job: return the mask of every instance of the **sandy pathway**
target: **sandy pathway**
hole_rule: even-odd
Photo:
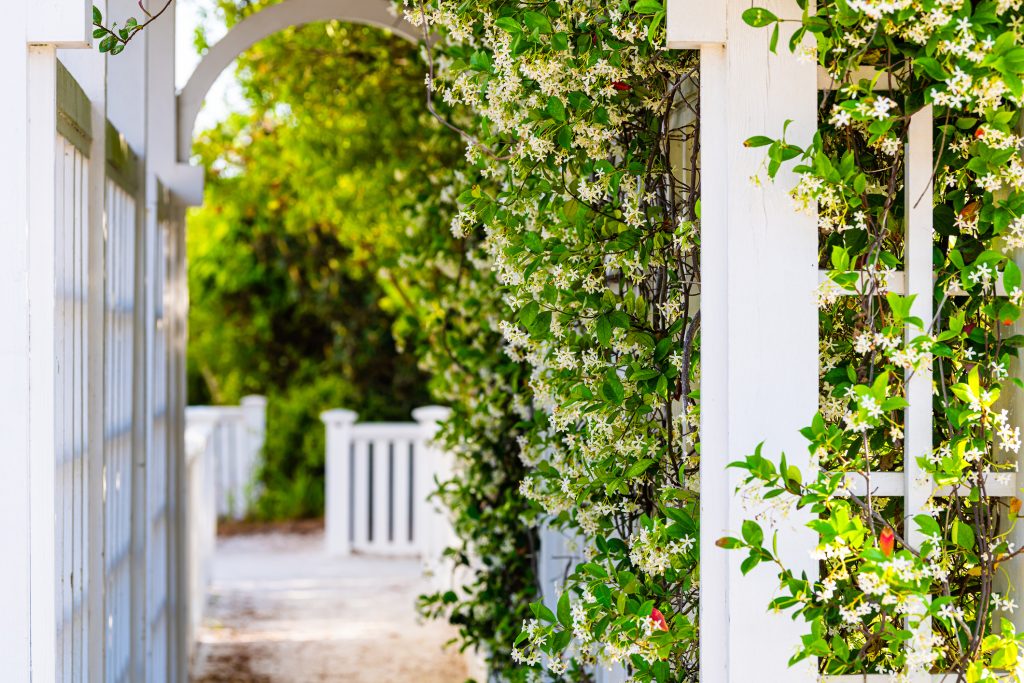
[[[416,595],[425,589],[416,560],[388,560],[360,557],[334,559],[324,556],[322,534],[271,533],[219,539],[205,623],[199,635],[192,680],[197,683],[462,683],[467,677],[466,661],[452,649],[441,650],[453,632],[444,624],[419,622],[414,607]]]

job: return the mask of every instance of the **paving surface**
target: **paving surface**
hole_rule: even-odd
[[[467,679],[467,661],[452,648],[442,648],[453,632],[446,624],[420,621],[415,612],[415,597],[427,589],[417,561],[355,557],[340,559],[328,558],[323,551],[323,534],[271,533],[220,538],[215,556],[212,585],[193,665],[193,683],[461,683]]]

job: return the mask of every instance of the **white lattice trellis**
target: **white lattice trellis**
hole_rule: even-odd
[[[743,141],[753,135],[776,134],[789,119],[788,139],[805,146],[817,126],[815,105],[818,91],[835,87],[829,78],[781,48],[778,55],[769,53],[767,31],[747,27],[740,16],[747,4],[669,0],[667,21],[670,47],[701,50],[702,123],[702,303],[704,351],[702,355],[702,513],[701,678],[707,681],[813,681],[818,677],[810,664],[789,669],[785,663],[797,644],[801,629],[784,616],[763,613],[768,599],[775,591],[775,578],[770,569],[743,577],[735,568],[739,560],[714,547],[714,540],[737,527],[746,514],[733,492],[738,481],[724,464],[752,451],[755,443],[765,440],[768,452],[786,451],[790,461],[806,471],[806,462],[794,463],[793,456],[807,451],[794,432],[817,409],[817,327],[813,285],[829,276],[817,268],[817,235],[812,218],[795,215],[786,195],[796,179],[783,173],[771,186],[752,183],[763,153],[744,149]],[[889,279],[892,292],[915,296],[910,314],[927,322],[933,319],[933,140],[935,124],[930,106],[912,115],[905,151],[905,269]],[[929,498],[951,493],[933,485],[916,460],[933,450],[932,375],[930,365],[907,376],[904,454],[901,471],[850,474],[848,481],[853,492],[902,499],[905,520],[923,511]],[[804,559],[817,542],[797,521],[782,535],[781,554],[789,561],[806,563],[803,568],[812,579],[817,569]],[[797,19],[791,0],[757,3],[780,17]],[[889,675],[828,676],[828,682],[887,682]],[[986,488],[994,496],[1015,495],[1016,482],[991,481]],[[912,521],[906,525],[907,541],[914,546],[923,540]],[[917,674],[912,683],[946,680],[942,675]],[[920,335],[922,330],[908,326],[908,339]],[[777,376],[770,366],[785,368],[787,377]],[[755,658],[748,647],[759,642]],[[927,619],[917,629],[930,630]],[[758,315],[762,305],[771,315]]]

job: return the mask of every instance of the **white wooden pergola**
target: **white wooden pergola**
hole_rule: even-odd
[[[278,30],[311,21],[340,19],[382,26],[415,41],[418,31],[388,12],[386,0],[286,0],[239,23],[206,55],[180,94],[174,91],[174,7],[115,58],[91,50],[89,0],[5,2],[6,38],[0,42],[6,101],[0,112],[0,272],[4,295],[0,300],[0,423],[4,477],[0,479],[0,614],[0,655],[5,681],[184,681],[189,647],[183,468],[184,361],[186,309],[184,208],[202,199],[202,171],[188,164],[194,119],[212,82],[244,49]],[[668,0],[668,47],[701,51],[702,307],[702,462],[701,675],[709,683],[785,683],[817,680],[812,665],[790,670],[786,665],[803,629],[787,616],[765,612],[776,582],[768,568],[741,577],[740,558],[715,547],[716,539],[735,531],[746,514],[733,494],[739,474],[724,467],[764,440],[767,453],[786,452],[791,463],[807,469],[806,446],[798,431],[818,408],[816,287],[819,279],[815,217],[794,212],[787,194],[795,179],[783,173],[774,184],[753,185],[764,155],[742,145],[753,134],[777,134],[790,119],[789,139],[807,145],[815,132],[818,77],[814,64],[802,63],[784,50],[770,55],[767,32],[748,28],[739,16],[750,0]],[[910,215],[908,267],[903,292],[930,292],[930,210]],[[906,448],[914,456],[931,449],[930,386],[911,385]],[[925,190],[931,171],[930,114],[916,116],[907,183]],[[808,552],[817,542],[797,519],[782,533],[781,554],[813,577],[817,569]],[[916,483],[912,456],[904,474],[886,479],[886,495],[903,495],[912,510],[930,493]],[[138,13],[134,0],[96,2],[106,17]],[[797,18],[792,0],[760,1],[779,16]]]

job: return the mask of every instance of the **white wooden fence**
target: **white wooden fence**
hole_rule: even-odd
[[[454,540],[451,524],[437,502],[428,498],[436,487],[435,481],[449,479],[451,472],[450,455],[431,443],[439,424],[449,413],[447,408],[429,406],[413,410],[414,423],[356,423],[357,413],[339,408],[323,413],[321,417],[326,427],[326,539],[328,552],[334,556],[356,552],[389,555],[419,556],[439,575],[444,572],[440,563],[441,552]]]
[[[266,399],[262,396],[246,396],[240,406],[190,406],[186,412],[186,455],[185,484],[187,492],[187,571],[189,591],[189,617],[186,642],[191,644],[202,620],[215,545],[217,520],[225,515],[241,519],[247,512],[260,454],[265,438],[265,417]]]
[[[246,517],[255,492],[257,470],[265,439],[266,417],[266,398],[258,395],[251,395],[243,398],[239,406],[189,406],[186,411],[186,439],[195,440],[198,434],[209,436],[207,446],[214,469],[213,480],[214,494],[212,506],[216,517],[242,519]],[[190,450],[189,457],[194,457]]]

